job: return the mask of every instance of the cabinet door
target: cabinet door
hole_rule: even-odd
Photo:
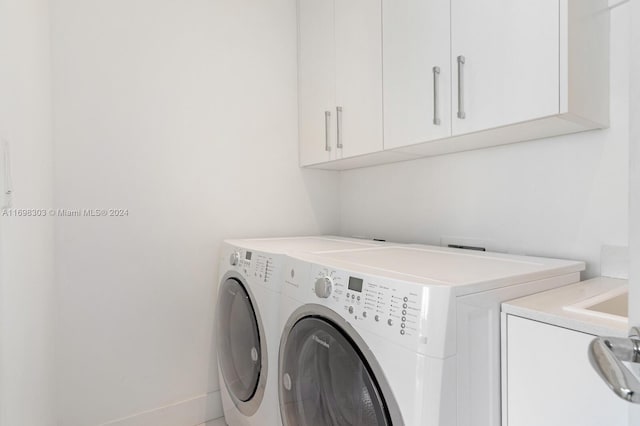
[[[382,113],[382,45],[381,0],[335,0],[335,41],[336,63],[336,106],[342,108],[341,116],[337,116],[337,143],[341,142],[343,147],[338,153],[339,159],[382,150],[383,146]]]
[[[508,315],[507,320],[507,422],[502,423],[506,426],[565,426],[569,425],[592,426],[627,426],[627,403],[610,391],[590,366],[588,358],[588,346],[594,336]]]
[[[451,0],[452,26],[453,134],[458,135],[529,120],[559,113],[559,57],[560,51],[559,0]],[[459,62],[458,57],[464,57],[464,63]],[[466,118],[459,117],[463,111]]]
[[[383,0],[383,58],[384,92],[384,148],[389,149],[451,136],[451,107],[450,28],[450,0]]]
[[[325,162],[334,159],[336,154],[335,141],[335,59],[334,36],[334,0],[298,0],[298,75],[300,162],[302,166]],[[327,111],[330,115],[326,116]]]

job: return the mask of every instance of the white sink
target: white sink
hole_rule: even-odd
[[[623,286],[584,300],[574,304],[563,307],[564,310],[568,311],[616,321],[625,323],[628,322],[628,286]]]

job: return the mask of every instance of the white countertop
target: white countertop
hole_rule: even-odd
[[[453,288],[457,296],[465,295],[548,278],[580,272],[586,268],[584,262],[498,253],[493,253],[423,245],[397,245],[376,247],[365,250],[355,250],[322,253],[291,253],[290,257],[308,262],[345,270],[370,274],[382,278],[391,278],[421,284]]]
[[[502,311],[508,314],[546,323],[594,335],[627,337],[628,331],[628,323],[577,312],[569,311],[563,308],[618,288],[628,286],[628,280],[603,277],[600,277],[578,283],[536,294],[502,303]]]

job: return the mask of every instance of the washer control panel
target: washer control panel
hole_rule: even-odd
[[[416,349],[427,343],[426,328],[426,312],[422,312],[423,300],[428,294],[427,288],[422,285],[368,276],[351,272],[336,270],[318,265],[313,265],[311,269],[311,290],[314,294],[309,302],[324,304],[332,308],[353,325],[361,326],[411,348]],[[331,290],[328,292],[324,291],[329,282]]]
[[[232,269],[237,271],[247,279],[251,279],[267,286],[275,285],[280,283],[276,282],[277,269],[280,262],[276,262],[279,255],[266,253],[240,248],[233,249],[228,257],[228,263]]]

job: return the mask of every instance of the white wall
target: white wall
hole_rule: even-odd
[[[333,174],[297,169],[295,34],[295,0],[52,0],[57,208],[127,208],[127,218],[59,218],[56,239],[59,316],[57,342],[59,424],[67,426],[100,424],[129,416],[134,418],[114,424],[141,424],[153,417],[142,413],[219,390],[212,337],[217,248],[222,238],[342,231],[346,235],[371,235],[394,240],[438,243],[441,236],[453,235],[494,240],[517,252],[588,260],[590,276],[598,273],[601,244],[627,244],[628,138],[628,4],[614,10],[612,25],[612,125],[608,130]],[[171,423],[161,416],[153,426]]]
[[[0,396],[0,425],[54,425],[53,382],[54,378],[53,347],[54,302],[53,289],[53,221],[49,218],[11,217],[0,215]],[[22,209],[49,209],[52,205],[52,169],[49,12],[47,0],[0,0],[0,137],[7,139],[11,145],[14,195],[14,207]]]
[[[612,11],[611,64],[611,127],[605,130],[388,165],[343,172],[341,176],[341,230],[346,235],[368,235],[393,240],[439,244],[441,236],[456,236],[492,240],[511,251],[530,254],[588,260],[588,275],[598,274],[601,244],[627,245],[628,235],[628,100],[629,40],[628,3]]]
[[[127,208],[128,218],[58,218],[56,242],[59,315],[58,351],[60,424],[67,426],[99,424],[219,390],[212,338],[218,248],[222,238],[337,232],[338,174],[300,170],[297,165],[296,50],[295,0],[53,0],[53,37],[55,117],[56,203],[58,208]],[[144,415],[120,424],[144,424],[152,417]],[[162,418],[154,426],[171,422]]]

